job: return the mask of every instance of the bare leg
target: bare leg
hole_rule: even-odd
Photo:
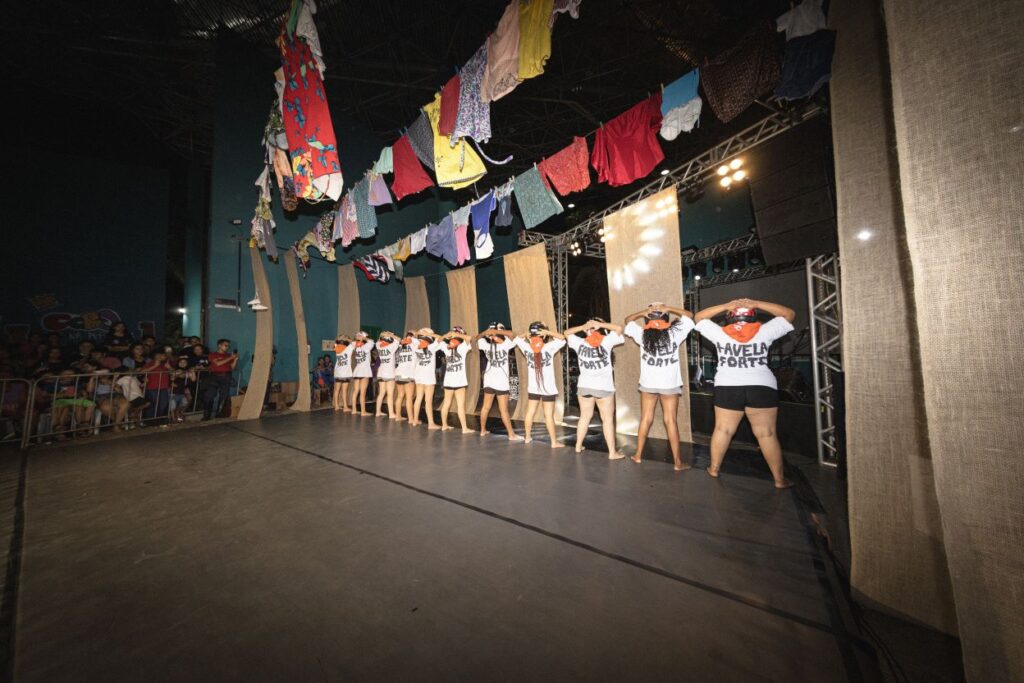
[[[710,476],[717,477],[729,445],[737,427],[743,418],[744,412],[717,407],[713,408],[715,413],[715,425],[710,444],[711,461],[707,471]]]
[[[455,390],[446,388],[444,390],[444,395],[441,407],[441,427],[442,431],[446,431],[452,429],[448,424],[448,415]]]
[[[654,394],[645,392],[641,392],[641,416],[638,427],[637,448],[636,454],[630,458],[637,463],[642,462],[642,454],[650,428],[653,423],[655,408],[658,402],[658,394]]]
[[[552,449],[564,448],[567,446],[561,443],[557,438],[556,428],[554,419],[555,407],[555,402],[543,402],[544,417]]]
[[[626,456],[616,448],[615,421],[615,397],[613,396],[597,399],[597,407],[601,417],[603,434],[608,448],[608,458],[611,460],[617,460]]]
[[[359,383],[360,383],[361,411],[360,415],[367,416],[371,415],[366,406],[367,391],[370,380],[369,378],[360,378]]]
[[[336,411],[340,410],[340,398],[342,394],[342,383],[336,379],[333,391],[332,404],[333,409]]]
[[[674,470],[679,471],[690,469],[691,465],[682,462],[680,452],[679,436],[677,419],[678,395],[660,395],[660,401],[662,410],[663,420],[674,463]]]
[[[529,443],[532,442],[532,426],[535,412],[540,401],[528,399],[527,407],[525,413],[524,419],[525,443]]]
[[[507,431],[509,440],[514,441],[518,441],[522,439],[515,431],[510,418],[509,407],[509,399],[508,395],[499,395],[497,399],[500,413],[503,424]]]
[[[781,446],[776,434],[777,408],[755,408],[747,407],[746,414],[754,434],[757,439],[763,456],[768,464],[772,474],[776,488],[787,488],[793,485],[784,475],[784,463]]]
[[[405,396],[406,418],[412,420],[414,416],[412,408],[415,395],[415,383],[410,382],[405,385]]]
[[[471,433],[472,430],[469,429],[467,424],[466,409],[466,395],[467,389],[465,387],[454,390],[454,394],[456,405],[457,414],[462,428],[462,433]]]
[[[396,410],[395,392],[397,383],[394,380],[384,381],[385,388],[385,392],[387,396],[386,404],[388,408],[389,419],[397,419]]]
[[[421,423],[419,419],[420,407],[422,403],[424,395],[424,385],[415,384],[414,387],[415,396],[413,410],[410,414],[410,425],[418,426]]]
[[[593,415],[596,403],[596,398],[578,395],[578,399],[580,406],[580,414],[577,428],[575,450],[578,454],[584,450],[583,442],[588,431],[589,425]]]
[[[480,416],[480,435],[485,435],[489,433],[486,426],[487,418],[494,400],[494,394],[484,393],[483,398]]]
[[[424,400],[427,417],[428,429],[433,430],[441,429],[434,421],[433,400],[435,389],[435,385],[424,385]]]

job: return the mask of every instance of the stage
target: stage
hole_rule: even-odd
[[[875,677],[870,653],[847,627],[845,598],[828,571],[815,531],[803,467],[817,468],[810,460],[791,469],[797,489],[776,491],[757,452],[732,451],[719,481],[706,476],[707,448],[692,447],[696,469],[678,474],[665,462],[608,461],[603,452],[550,449],[542,433],[532,445],[508,442],[503,436],[433,432],[390,421],[321,411],[246,422],[226,422],[30,452],[25,474],[22,555],[16,586],[15,675],[22,680],[166,679],[471,680],[578,679],[603,680],[844,680]]]

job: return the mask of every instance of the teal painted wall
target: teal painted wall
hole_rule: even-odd
[[[744,183],[729,190],[724,190],[712,181],[707,187],[704,195],[692,204],[680,200],[680,243],[683,247],[692,245],[701,248],[723,241],[747,234],[755,223],[748,184]]]

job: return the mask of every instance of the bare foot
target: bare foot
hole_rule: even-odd
[[[532,443],[532,437],[528,436],[526,436],[523,441],[526,444]]]
[[[441,428],[438,425],[434,424],[429,424],[428,427],[429,430],[437,430]]]
[[[674,465],[674,471],[683,471],[691,469],[691,465],[681,462],[676,462]]]
[[[474,430],[466,428],[465,428],[460,431],[464,434],[468,434],[473,433]]]
[[[794,486],[794,483],[787,479],[784,479],[780,482],[775,482],[775,489],[786,489]]]
[[[411,421],[408,423],[412,426],[418,426],[422,423],[419,421]]]
[[[555,449],[566,448],[566,445],[561,443],[557,441],[551,443],[550,447],[552,448],[550,449]]]
[[[707,474],[712,477],[714,478],[718,478],[720,473],[716,470],[711,470],[713,469],[709,466],[706,470]]]
[[[576,445],[575,448],[575,452],[578,453],[582,453],[584,449],[585,448],[581,445]]]
[[[369,416],[373,415],[369,412],[367,411],[363,411],[359,414],[362,416]]]
[[[373,415],[376,417],[384,417],[385,415],[385,414],[381,412],[378,412]]]
[[[624,453],[620,452],[615,452],[613,453],[609,453],[608,458],[610,460],[617,460],[622,459],[626,457]]]
[[[634,455],[629,458],[635,463],[639,464],[642,462],[642,458],[638,455]]]
[[[389,418],[391,420],[397,421],[402,419],[394,415],[390,415]]]
[[[523,440],[523,437],[521,437],[517,434],[516,433],[512,433],[508,435],[508,439],[511,441],[519,441]]]
[[[479,433],[480,436],[485,436],[489,434],[490,432],[486,430],[481,430]]]
[[[453,427],[445,425],[444,424],[441,428],[442,431],[449,431],[453,429]]]

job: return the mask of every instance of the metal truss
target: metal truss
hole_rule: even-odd
[[[717,243],[690,253],[682,253],[682,266],[691,265],[697,263],[703,263],[718,257],[750,250],[760,245],[759,238],[754,232],[738,238]]]
[[[698,288],[703,289],[732,283],[760,278],[803,269],[805,268],[805,259],[788,262],[769,266],[765,265],[750,266],[746,268],[712,275],[701,279]]]
[[[840,265],[837,253],[805,259],[812,352],[812,362],[818,460],[820,464],[836,466],[840,456],[836,433],[837,417],[835,407],[836,394],[834,373],[842,373],[842,322],[839,277]]]

